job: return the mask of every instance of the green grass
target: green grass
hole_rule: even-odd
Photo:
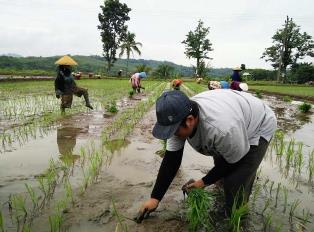
[[[295,85],[284,85],[280,86],[272,85],[252,85],[254,86],[249,85],[249,89],[252,90],[256,91],[256,90],[284,94],[293,96],[310,97],[314,97],[314,87]]]

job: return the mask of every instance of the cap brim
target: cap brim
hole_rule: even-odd
[[[152,133],[155,138],[163,140],[171,138],[175,133],[179,127],[181,122],[179,122],[175,124],[167,126],[164,126],[157,123],[159,122],[157,122],[154,127]]]

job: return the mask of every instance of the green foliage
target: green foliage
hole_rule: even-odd
[[[172,76],[174,72],[174,68],[173,67],[166,64],[161,64],[161,66],[160,64],[154,72],[153,75],[157,77],[163,78],[167,78],[171,77],[171,74]]]
[[[304,113],[307,113],[311,108],[311,104],[309,104],[305,102],[304,103],[298,106],[299,110]]]
[[[131,90],[129,92],[129,97],[132,98],[134,94],[134,92],[135,91]]]
[[[138,72],[146,72],[148,74],[152,69],[153,68],[145,64],[139,64],[141,65],[136,65],[135,67],[135,71]]]
[[[118,108],[117,107],[116,102],[113,101],[111,102],[106,106],[106,110],[111,113],[117,113],[118,112]]]
[[[263,98],[261,92],[258,90],[256,90],[255,95],[256,93],[256,97],[261,98],[259,99]]]
[[[229,221],[229,225],[232,232],[240,232],[241,230],[241,221],[248,213],[248,204],[245,202],[241,202],[243,203],[239,204],[239,196],[237,195],[233,204]]]
[[[291,102],[292,100],[290,96],[283,96],[282,100],[286,102]]]
[[[282,28],[277,30],[274,36],[272,37],[273,41],[273,46],[266,48],[261,58],[265,58],[265,60],[271,62],[273,67],[279,70],[279,74],[282,72],[286,75],[286,70],[289,65],[297,64],[297,61],[307,56],[314,57],[314,42],[312,39],[312,37],[305,32],[301,33],[300,30],[300,26],[296,25],[292,18],[289,18],[288,15]],[[277,77],[280,78],[281,74]]]
[[[311,81],[314,81],[314,67],[312,64],[306,63],[300,63],[302,64],[297,64],[292,66],[291,71],[289,74],[289,79],[298,83],[301,84]]]
[[[251,74],[251,78],[254,80],[275,80],[276,76],[274,71],[262,69],[249,69],[251,70],[246,70]]]
[[[214,231],[211,219],[209,215],[209,210],[210,208],[213,204],[213,196],[208,192],[203,189],[192,189],[188,194],[187,202],[186,203],[188,208],[187,215],[187,219],[189,223],[189,230],[192,231],[197,231],[202,228],[206,229],[206,231]]]
[[[134,55],[134,51],[140,55],[141,55],[141,51],[139,50],[138,46],[142,46],[142,44],[138,42],[135,42],[135,34],[133,33],[127,32],[127,34],[125,38],[123,38],[122,43],[120,46],[121,51],[119,55],[119,57],[122,57],[125,52],[127,57],[127,61],[126,72],[128,76],[128,69],[130,54]]]
[[[185,54],[189,59],[191,58],[195,58],[196,60],[196,64],[197,74],[200,75],[199,70],[201,61],[207,59],[211,59],[207,54],[214,49],[212,49],[212,44],[208,38],[205,38],[208,36],[210,27],[204,27],[204,23],[200,20],[198,21],[198,25],[193,33],[193,31],[191,31],[186,35],[186,39],[181,43],[185,44]]]
[[[107,62],[107,71],[109,72],[111,68],[116,60],[116,52],[120,44],[127,35],[127,26],[125,25],[126,21],[130,20],[128,13],[132,10],[124,3],[120,3],[119,0],[105,0],[104,5],[100,6],[101,10],[101,13],[99,13],[98,17],[100,24],[98,27],[99,28],[103,45],[103,50],[105,59]]]

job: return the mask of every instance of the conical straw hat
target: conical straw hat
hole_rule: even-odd
[[[236,67],[232,69],[235,71],[242,71],[242,69],[240,67]]]
[[[70,56],[66,55],[60,58],[60,59],[55,62],[55,64],[60,65],[70,65],[68,66],[78,65],[76,61],[73,60]]]

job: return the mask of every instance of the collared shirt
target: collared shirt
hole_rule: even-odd
[[[234,163],[240,160],[249,150],[251,145],[258,145],[260,137],[265,138],[268,142],[272,138],[277,126],[276,118],[272,110],[261,100],[248,93],[230,90],[219,89],[214,91],[207,91],[196,95],[190,99],[194,101],[199,105],[199,121],[195,135],[191,138],[187,139],[190,145],[197,151],[205,155],[220,155],[229,163]],[[167,140],[167,151],[177,151],[184,147],[185,141],[175,136]]]

